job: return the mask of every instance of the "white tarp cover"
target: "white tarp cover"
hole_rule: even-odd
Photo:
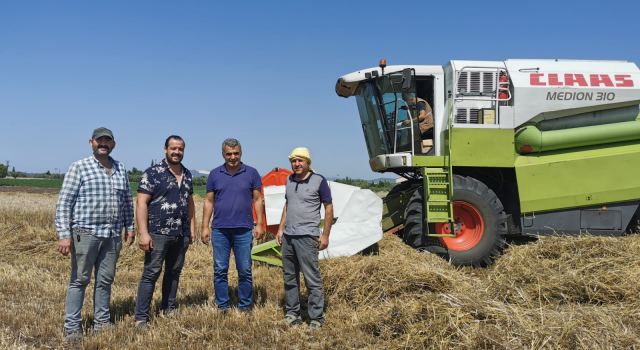
[[[383,207],[381,198],[370,190],[363,190],[357,187],[329,181],[334,207],[334,217],[338,219],[332,227],[329,242],[329,247],[318,254],[320,258],[344,256],[351,256],[380,241],[383,236],[381,224]],[[285,191],[285,186],[269,186],[264,188],[267,225],[279,224],[285,201],[284,197]],[[324,218],[324,207],[321,211],[322,218]]]
[[[285,186],[265,186],[264,189],[264,197],[265,207],[266,221],[267,225],[279,225],[280,223],[283,210],[285,202]]]

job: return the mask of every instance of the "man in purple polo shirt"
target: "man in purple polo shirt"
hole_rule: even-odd
[[[252,302],[252,287],[251,254],[254,226],[252,210],[252,202],[255,209],[257,220],[255,228],[255,238],[259,239],[264,235],[263,222],[263,204],[261,190],[262,185],[261,178],[257,171],[241,162],[242,150],[238,140],[229,138],[222,143],[222,153],[225,163],[210,172],[206,186],[207,194],[204,202],[201,238],[202,242],[208,245],[210,239],[213,247],[215,301],[219,309],[225,312],[229,309],[228,276],[227,278],[231,248],[234,252],[236,265],[238,273],[238,293],[239,299],[238,308],[249,316]],[[210,232],[208,224],[213,212],[213,219]]]

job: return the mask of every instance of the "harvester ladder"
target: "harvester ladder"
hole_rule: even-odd
[[[451,201],[452,197],[452,187],[450,171],[448,167],[442,168],[423,168],[423,178],[426,195],[426,219],[428,223],[446,223],[453,221],[452,205]]]
[[[451,105],[451,95],[449,92],[449,111],[447,137],[446,143],[447,147],[446,167],[438,168],[422,168],[425,193],[425,225],[422,226],[427,228],[429,223],[445,223],[452,225],[454,220],[453,215],[452,196],[453,198],[453,179],[451,159],[452,130]],[[456,237],[452,226],[451,234],[430,233],[427,229],[427,236],[432,237]]]

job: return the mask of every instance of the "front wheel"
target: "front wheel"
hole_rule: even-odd
[[[457,266],[472,266],[479,267],[492,264],[494,258],[500,255],[506,242],[504,237],[507,233],[507,219],[502,204],[493,191],[481,182],[473,178],[454,175],[453,180],[454,191],[452,200],[454,221],[452,225],[439,223],[429,226],[429,232],[439,234],[451,234],[453,229],[456,237],[427,237],[422,235],[423,188],[416,189],[405,210],[404,239],[406,243],[418,249],[438,254]]]

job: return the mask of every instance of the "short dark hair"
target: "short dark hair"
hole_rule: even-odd
[[[182,141],[184,146],[186,147],[186,143],[184,141],[180,136],[176,135],[172,135],[168,137],[165,142],[165,148],[168,148],[169,141],[172,139],[176,140],[177,141]]]

